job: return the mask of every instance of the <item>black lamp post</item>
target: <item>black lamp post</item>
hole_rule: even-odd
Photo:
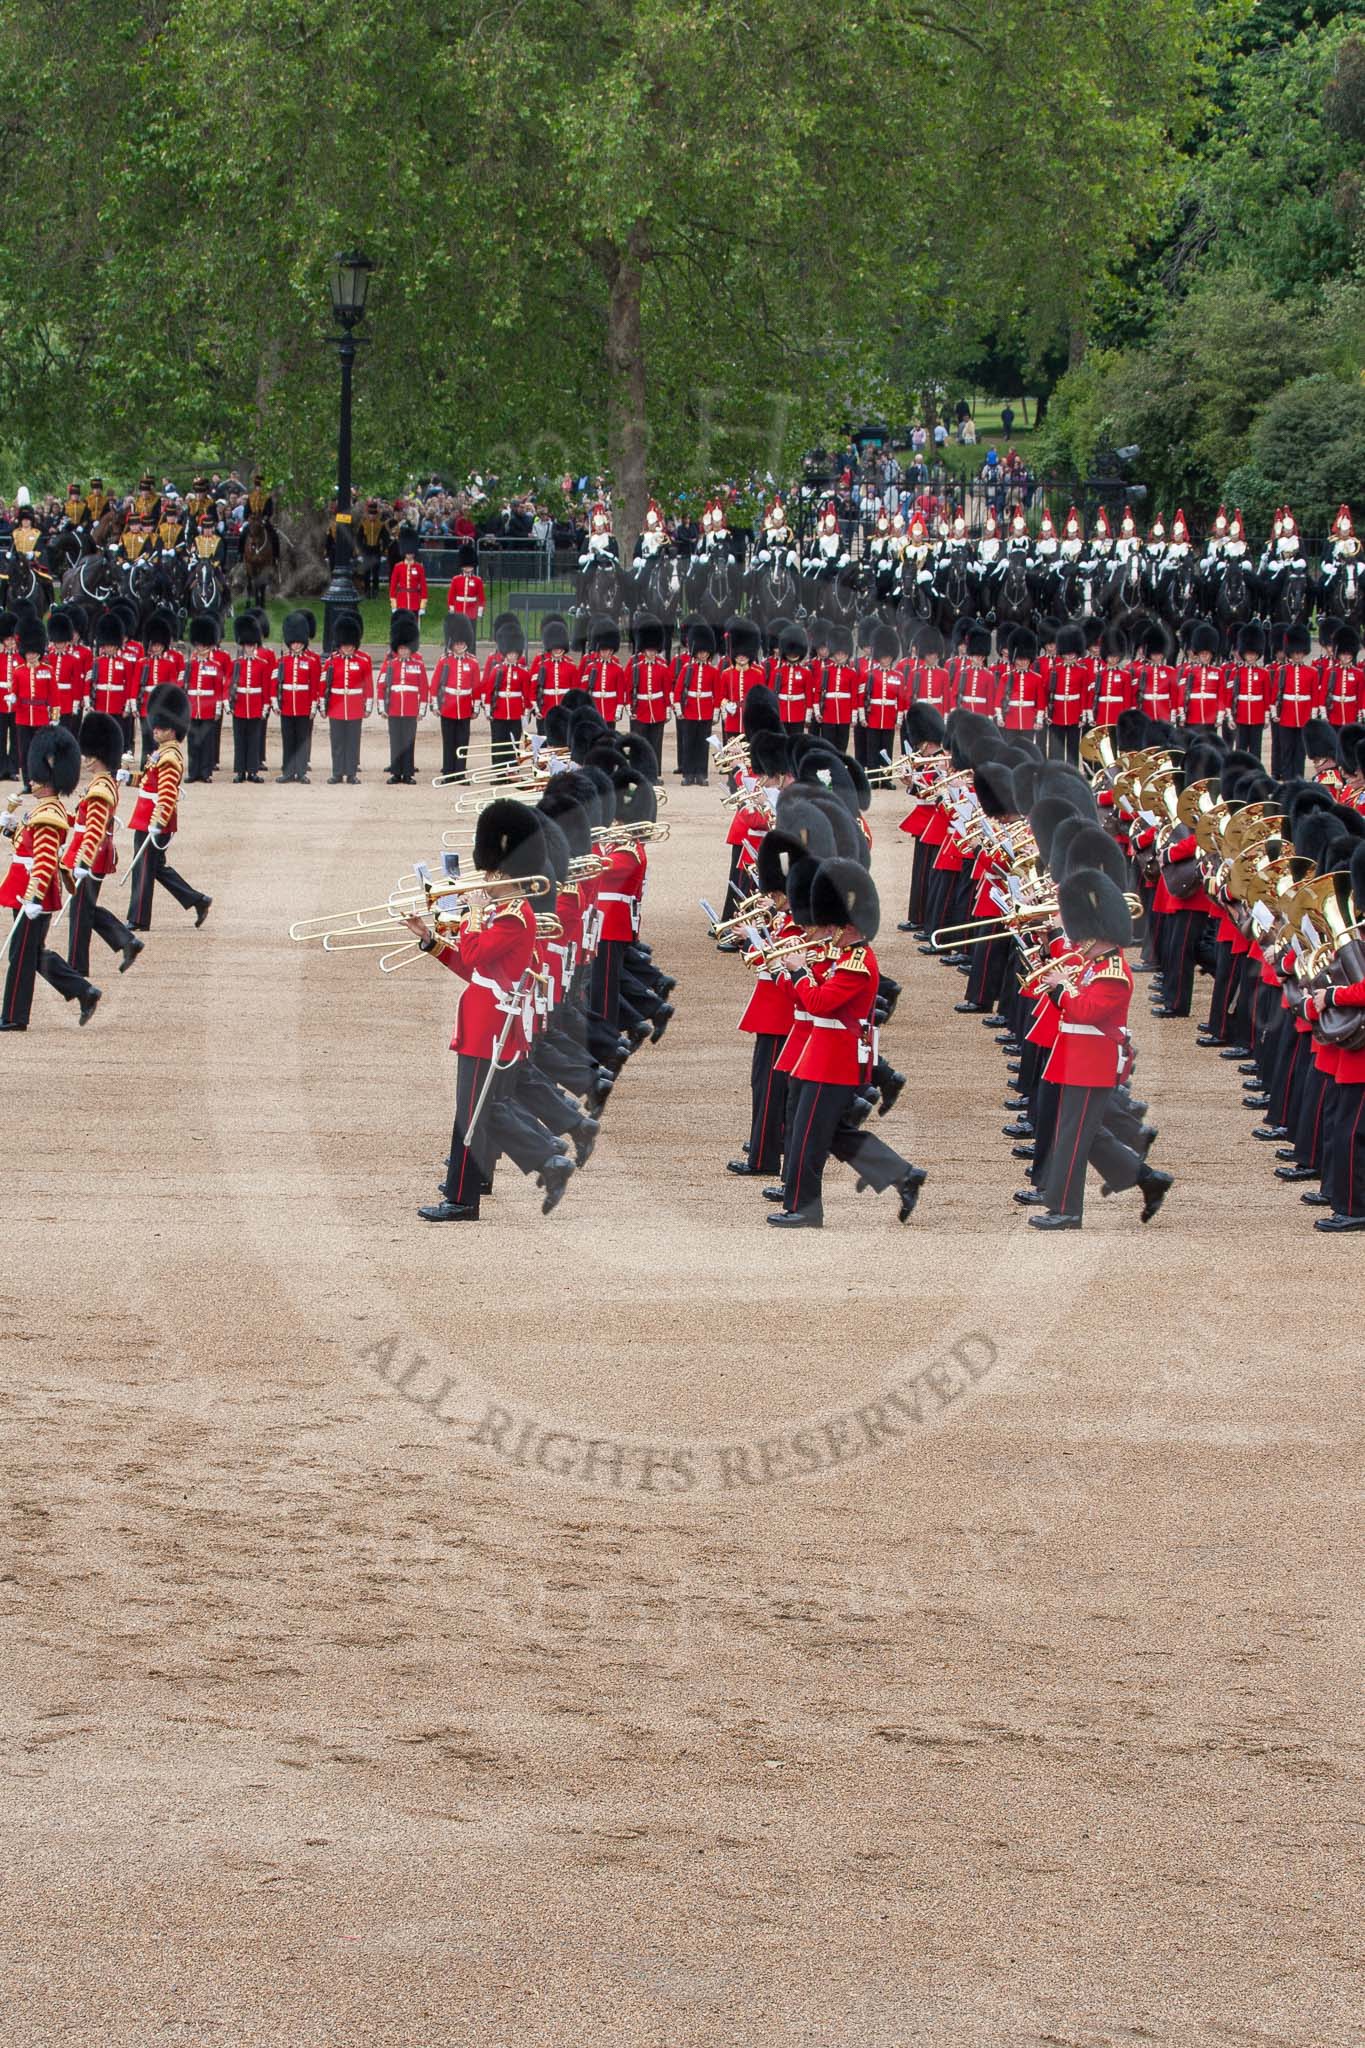
[[[351,503],[352,372],[358,341],[355,330],[364,317],[372,264],[363,254],[355,251],[335,257],[329,280],[330,307],[339,330],[337,341],[341,364],[341,398],[338,446],[336,523],[331,580],[324,596],[324,651],[330,653],[335,648],[337,618],[356,609],[358,600],[352,572],[353,549]]]

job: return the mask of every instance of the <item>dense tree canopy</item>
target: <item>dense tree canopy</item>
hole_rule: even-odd
[[[1169,213],[1179,144],[1196,123],[1208,11],[1195,0],[1005,0],[991,10],[943,0],[550,0],[481,10],[408,0],[72,0],[53,10],[0,0],[0,104],[10,160],[27,166],[0,191],[0,454],[33,467],[250,453],[290,492],[320,494],[330,486],[334,385],[323,294],[327,258],[357,240],[379,264],[358,388],[357,461],[366,476],[393,481],[414,463],[515,474],[608,467],[637,514],[644,490],[706,484],[722,471],[781,470],[851,409],[883,404],[901,416],[950,355],[1004,345],[1036,356],[1063,339],[1076,357],[1117,276]]]

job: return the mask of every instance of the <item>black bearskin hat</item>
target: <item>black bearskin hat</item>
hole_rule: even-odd
[[[811,891],[813,882],[821,863],[811,856],[790,862],[787,874],[787,906],[792,922],[801,927],[809,927],[814,921],[811,905]]]
[[[756,732],[763,731],[781,733],[783,728],[776,696],[766,685],[758,684],[745,695],[742,705],[742,724],[745,737],[751,739]]]
[[[652,782],[657,782],[659,774],[659,764],[652,745],[642,734],[625,732],[613,735],[613,745],[636,772],[647,777]]]
[[[643,611],[636,614],[631,627],[633,645],[637,652],[661,652],[664,644],[665,632],[663,623],[653,615]]]
[[[19,654],[27,660],[41,658],[47,651],[48,640],[46,629],[42,620],[35,616],[28,616],[20,619],[17,631],[17,646]]]
[[[809,642],[806,632],[800,625],[788,624],[781,633],[778,645],[781,657],[785,662],[798,664],[805,661],[809,653]]]
[[[29,783],[49,785],[60,796],[69,795],[77,786],[81,773],[81,752],[75,737],[64,726],[49,726],[38,731],[29,746],[26,763]]]
[[[614,619],[600,617],[591,621],[590,638],[590,647],[592,652],[607,652],[614,653],[620,650],[620,632],[618,624]]]
[[[48,628],[51,645],[69,645],[73,638],[72,623],[67,613],[58,606],[48,614]]]
[[[747,618],[733,618],[726,622],[725,631],[732,659],[736,659],[742,656],[752,661],[757,659],[761,650],[760,634],[755,622]]]
[[[1056,645],[1059,658],[1077,659],[1084,656],[1086,652],[1086,637],[1082,627],[1072,624],[1066,624],[1058,630]]]
[[[1311,635],[1308,627],[1300,622],[1288,626],[1284,633],[1284,651],[1287,656],[1294,659],[1302,659],[1309,654],[1311,646]]]
[[[571,858],[580,857],[590,852],[592,823],[588,809],[568,791],[560,791],[555,785],[568,780],[567,776],[554,776],[537,808],[542,816],[552,820],[558,825],[567,845]],[[596,792],[590,792],[589,801],[593,800]]]
[[[445,638],[451,649],[461,645],[471,653],[475,650],[477,634],[476,622],[460,614],[448,614],[445,627]]]
[[[204,615],[191,618],[188,630],[188,636],[190,647],[210,649],[218,646],[220,639],[220,628],[217,620],[211,616]],[[285,638],[287,642],[289,621],[287,618]]]
[[[779,793],[776,806],[776,822],[779,829],[789,831],[788,814],[791,803],[815,808],[825,821],[833,838],[833,852],[837,857],[859,861],[863,859],[866,843],[849,808],[823,785],[799,783]],[[798,817],[804,817],[804,809],[798,809]],[[793,836],[800,836],[800,830],[796,829]]]
[[[790,774],[791,764],[787,742],[782,733],[759,729],[749,735],[748,745],[752,772],[761,777],[775,777]]]
[[[125,636],[122,621],[110,610],[102,615],[96,625],[95,642],[98,647],[121,647]]]
[[[998,762],[984,762],[973,769],[973,777],[976,793],[983,812],[989,818],[1000,819],[1014,814],[1015,796],[1013,772],[1008,766]]]
[[[158,646],[168,650],[175,640],[175,629],[173,620],[163,612],[158,612],[151,617],[146,628],[145,644],[149,649]]]
[[[295,609],[286,614],[281,631],[282,642],[287,646],[298,643],[310,643],[316,632],[316,620],[313,611],[305,609]]]
[[[515,614],[504,613],[494,622],[493,633],[494,643],[498,653],[504,657],[524,654],[526,647],[526,638],[523,626]]]
[[[946,724],[942,713],[934,706],[926,702],[912,702],[906,713],[903,728],[905,741],[913,748],[928,744],[942,745],[946,736]]]
[[[1115,723],[1113,744],[1121,754],[1145,748],[1148,743],[1149,721],[1147,715],[1140,709],[1135,707],[1121,711]]]
[[[1195,624],[1188,630],[1187,643],[1190,654],[1196,657],[1205,657],[1217,654],[1219,647],[1219,636],[1217,630],[1210,622],[1203,621]]]
[[[698,619],[688,623],[685,630],[687,648],[692,657],[702,659],[714,656],[716,649],[716,637],[713,629],[709,622]]]
[[[240,647],[255,647],[260,645],[260,633],[258,623],[253,614],[248,611],[236,616],[233,625],[234,642]]]
[[[515,798],[496,798],[477,815],[472,855],[475,867],[483,873],[522,877],[545,872],[545,849],[539,821],[534,810]]]
[[[1244,624],[1238,630],[1236,643],[1238,653],[1251,660],[1258,661],[1263,658],[1266,650],[1265,632],[1259,622],[1252,621]]]
[[[414,651],[420,645],[420,623],[416,614],[409,610],[401,609],[394,613],[391,620],[389,642],[391,652]]]
[[[646,776],[629,767],[616,770],[613,779],[616,794],[615,809],[616,822],[627,825],[653,822],[657,815],[657,798],[652,776]]]
[[[1035,802],[1029,813],[1029,823],[1043,860],[1049,860],[1054,833],[1064,818],[1078,815],[1077,806],[1068,795],[1044,795]]]
[[[537,806],[537,822],[545,846],[548,863],[547,873],[558,887],[566,883],[570,856],[570,848],[567,836],[559,822]]]
[[[81,723],[79,738],[80,751],[83,756],[97,761],[112,774],[116,774],[122,762],[123,748],[123,736],[121,722],[110,714],[91,709],[85,713]]]
[[[1096,940],[1117,947],[1132,943],[1132,919],[1121,888],[1099,869],[1074,868],[1060,883],[1058,891],[1059,912],[1067,937],[1074,945]]]
[[[190,716],[189,698],[183,688],[173,683],[160,684],[152,693],[148,702],[146,720],[149,730],[170,729],[177,739],[184,739],[189,730]]]
[[[569,634],[566,620],[561,615],[551,614],[543,620],[541,630],[541,640],[542,650],[547,653],[567,651],[569,644]]]
[[[348,611],[337,616],[334,630],[336,646],[359,649],[363,638],[363,626],[359,613]]]
[[[1304,742],[1307,756],[1311,759],[1329,759],[1340,763],[1341,751],[1336,731],[1327,720],[1311,717],[1304,726]]]
[[[821,862],[811,883],[810,902],[812,921],[817,926],[852,926],[866,942],[876,938],[880,916],[878,893],[870,874],[860,863],[836,858]]]

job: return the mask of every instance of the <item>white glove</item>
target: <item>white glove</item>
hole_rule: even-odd
[[[147,836],[150,844],[158,850],[163,850],[168,843],[167,839],[160,834],[153,825],[148,830]]]
[[[41,900],[31,899],[23,902],[20,906],[20,914],[27,919],[32,920],[45,914]]]
[[[89,867],[78,863],[74,866],[72,871],[73,881],[78,885],[90,879],[92,872]]]

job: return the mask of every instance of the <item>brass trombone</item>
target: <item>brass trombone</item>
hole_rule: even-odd
[[[733,915],[726,919],[714,922],[710,925],[710,936],[719,939],[773,914],[775,907],[772,897],[762,892],[750,895],[742,901]]]
[[[418,890],[405,891],[397,887],[384,902],[295,921],[289,928],[289,938],[297,943],[322,942],[325,951],[349,950],[377,943],[371,935],[385,931],[408,916],[433,913],[437,905],[463,900],[467,912],[484,906],[469,900],[481,896],[484,905],[502,905],[523,900],[533,900],[553,894],[553,882],[543,874],[519,878],[492,878],[477,876],[462,880],[421,882]]]
[[[1026,903],[992,918],[975,919],[965,923],[938,928],[930,934],[930,944],[938,951],[954,951],[1012,936],[1021,938],[1029,925],[1057,920],[1060,914],[1058,901],[1051,900],[1038,903]],[[1135,921],[1143,914],[1142,899],[1133,892],[1124,892],[1124,901]]]

